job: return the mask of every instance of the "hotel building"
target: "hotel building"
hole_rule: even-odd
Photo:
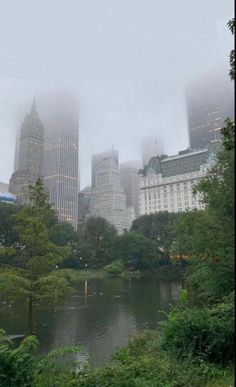
[[[193,152],[188,150],[180,152],[178,155],[170,157],[166,156],[159,156],[151,158],[147,166],[139,172],[139,185],[140,189],[139,204],[139,211],[140,215],[156,213],[162,211],[179,212],[196,209],[203,209],[204,207],[202,203],[199,194],[194,195],[193,190],[196,185],[202,178],[206,176],[208,169],[214,165],[217,152],[220,146],[219,142],[213,142],[207,148]]]

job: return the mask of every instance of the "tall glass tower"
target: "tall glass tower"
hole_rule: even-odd
[[[220,72],[210,74],[206,74],[200,78],[190,83],[189,84],[186,91],[187,111],[188,121],[189,145],[191,149],[198,149],[207,148],[211,141],[220,140],[221,136],[220,132],[222,127],[224,126],[224,122],[227,117],[234,119],[234,100],[233,85],[228,76],[223,74]]]
[[[79,127],[78,106],[77,101],[74,95],[64,91],[60,92],[58,91],[44,97],[40,101],[39,107],[45,128],[44,156],[43,167],[44,183],[49,195],[49,200],[56,211],[59,220],[63,221],[67,221],[72,224],[75,229],[77,228],[78,216],[78,198],[79,176],[78,156],[79,138]]]

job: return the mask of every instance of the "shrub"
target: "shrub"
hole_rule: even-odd
[[[193,356],[197,356],[209,361],[220,363],[224,363],[232,360],[233,356],[234,328],[234,309],[232,295],[221,303],[211,308],[185,308],[187,309],[171,312],[168,316],[168,320],[163,324],[164,326],[161,342],[162,348],[173,354],[179,358],[184,358]]]
[[[123,272],[124,268],[123,264],[119,260],[115,260],[117,261],[114,261],[110,264],[105,266],[105,271],[108,275],[115,276],[121,274]]]

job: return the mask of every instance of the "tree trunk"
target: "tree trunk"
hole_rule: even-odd
[[[32,335],[33,333],[33,304],[32,295],[30,295],[28,301],[28,331],[29,335]]]

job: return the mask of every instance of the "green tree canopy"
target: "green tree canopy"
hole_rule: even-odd
[[[133,222],[131,229],[133,231],[143,235],[143,236],[152,240],[156,242],[160,249],[162,258],[170,259],[171,246],[173,242],[174,236],[174,224],[179,214],[170,213],[166,211],[164,212],[160,212],[155,214],[145,215],[141,216]]]
[[[77,241],[77,234],[73,227],[70,223],[66,222],[60,222],[55,224],[50,228],[49,235],[50,240],[58,246],[70,246],[76,243]]]
[[[67,278],[64,276],[62,271],[57,270],[57,266],[68,253],[67,248],[57,246],[49,240],[49,233],[48,224],[52,212],[49,204],[48,204],[41,180],[39,178],[31,190],[31,205],[28,207],[22,207],[20,211],[15,215],[16,227],[19,237],[19,245],[15,248],[17,256],[17,262],[10,266],[6,265],[1,271],[0,288],[4,297],[10,302],[27,302],[28,308],[28,327],[30,335],[34,330],[34,325],[33,312],[35,308],[42,305],[46,300],[48,304],[56,303],[61,297],[66,297],[71,291]]]
[[[85,224],[83,231],[79,237],[79,245],[78,247],[80,256],[82,259],[83,265],[87,265],[89,267],[101,267],[111,262],[112,258],[114,244],[117,236],[117,230],[103,218],[99,217],[89,217]]]
[[[127,232],[117,238],[114,255],[116,259],[122,261],[124,265],[127,269],[142,270],[151,270],[157,268],[159,263],[160,253],[158,245],[155,241],[151,240],[140,234],[133,232]]]

